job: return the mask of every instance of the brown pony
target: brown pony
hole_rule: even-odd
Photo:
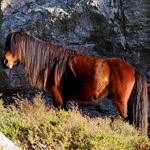
[[[140,130],[140,135],[147,135],[148,119],[148,97],[146,80],[145,76],[141,73],[137,71],[129,64],[123,60],[118,58],[102,58],[86,56],[82,55],[75,51],[51,44],[51,43],[42,41],[26,33],[23,28],[19,31],[13,31],[11,28],[7,37],[5,47],[5,53],[4,57],[2,61],[5,66],[11,68],[16,65],[20,61],[23,65],[25,72],[26,79],[30,82],[32,87],[35,87],[39,89],[44,89],[48,90],[51,94],[53,98],[54,106],[63,108],[67,109],[67,100],[68,98],[82,102],[90,103],[94,103],[99,102],[110,96],[113,100],[121,116],[125,119],[127,118],[132,125],[136,128]]]

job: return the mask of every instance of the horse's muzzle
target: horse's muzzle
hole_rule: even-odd
[[[4,65],[7,65],[8,61],[7,59],[4,59],[3,62]]]
[[[8,60],[6,59],[2,59],[2,63],[4,67],[9,68],[8,64]]]

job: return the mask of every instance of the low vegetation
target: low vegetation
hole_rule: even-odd
[[[1,132],[14,142],[14,144],[22,149],[86,149],[90,150],[93,149],[111,149],[118,150],[122,149],[126,150],[141,149],[150,149],[150,144],[149,139],[146,137],[138,136],[138,132],[131,126],[127,123],[123,122],[120,117],[112,121],[108,118],[103,119],[98,117],[92,118],[85,116],[79,111],[77,106],[71,105],[69,111],[59,110],[50,106],[45,106],[45,102],[42,97],[40,92],[34,99],[30,102],[26,99],[19,97],[14,99],[16,100],[16,105],[11,105],[6,108],[3,107],[3,100],[0,101],[0,132]]]

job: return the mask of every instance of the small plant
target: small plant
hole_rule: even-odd
[[[15,98],[17,107],[13,104],[7,107],[7,109],[3,107],[3,103],[1,99],[0,104],[0,131],[4,134],[16,144],[21,149],[90,149],[127,149],[146,149],[150,148],[150,144],[147,137],[138,136],[138,132],[131,126],[127,123],[123,122],[122,119],[114,119],[113,123],[109,118],[102,119],[97,117],[91,118],[88,116],[83,116],[79,111],[77,106],[71,105],[71,108],[68,112],[64,110],[58,110],[50,106],[45,106],[45,101],[42,97],[42,93],[35,95],[37,96],[30,101],[19,96]]]

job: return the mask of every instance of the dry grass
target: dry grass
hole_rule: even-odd
[[[150,145],[149,138],[145,137],[138,136],[138,132],[131,126],[127,123],[125,123],[119,118],[112,121],[108,118],[103,119],[101,118],[91,118],[87,116],[83,116],[79,111],[77,106],[72,105],[70,110],[67,112],[63,110],[58,110],[50,106],[45,107],[45,101],[41,97],[41,92],[30,102],[26,99],[19,98],[15,98],[17,104],[16,106],[12,105],[7,108],[7,109],[3,107],[3,100],[0,101],[0,131],[4,134],[10,139],[18,146],[22,149],[89,149],[117,149],[129,149],[149,149]]]

